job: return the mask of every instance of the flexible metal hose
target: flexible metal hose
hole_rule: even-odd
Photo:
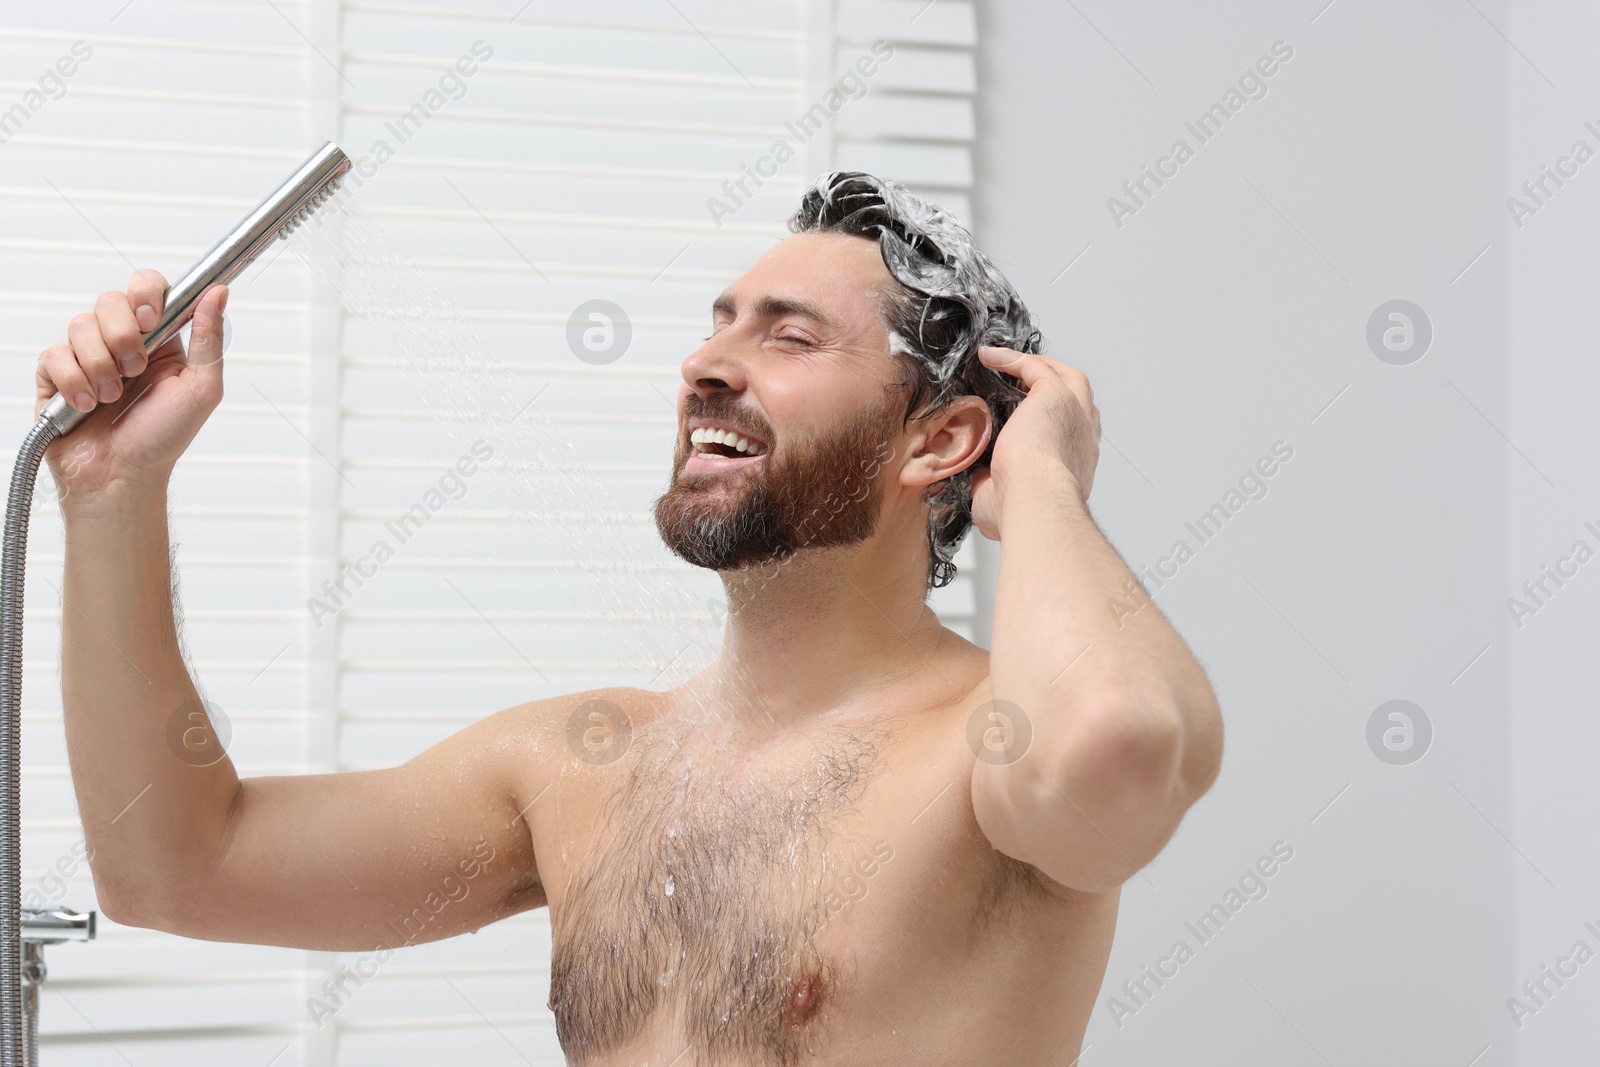
[[[25,437],[14,464],[5,514],[3,547],[0,551],[0,1067],[28,1067],[37,1059],[31,1052],[34,1023],[27,1019],[22,996],[22,961],[20,859],[20,709],[23,672],[22,647],[24,615],[25,556],[33,492],[43,455],[60,430],[48,419],[40,419]]]

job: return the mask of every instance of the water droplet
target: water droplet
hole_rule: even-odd
[[[672,897],[675,891],[675,881],[673,876],[669,874],[666,879],[664,886],[665,896]]]

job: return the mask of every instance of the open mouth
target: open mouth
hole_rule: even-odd
[[[752,439],[733,430],[709,426],[693,428],[690,433],[690,443],[693,449],[692,456],[712,461],[751,459],[764,455],[767,451],[767,444],[758,440]]]

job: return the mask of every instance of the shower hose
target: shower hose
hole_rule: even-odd
[[[30,983],[26,1005],[23,996],[23,954],[20,867],[20,705],[23,670],[22,654],[25,557],[32,496],[44,452],[60,431],[47,419],[41,419],[28,433],[18,451],[10,484],[5,516],[3,554],[0,558],[0,683],[0,1067],[33,1067],[37,1062],[37,981]],[[42,980],[42,963],[36,950],[28,954],[37,979]]]

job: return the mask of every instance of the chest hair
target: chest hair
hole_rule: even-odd
[[[813,937],[827,914],[821,899],[841,861],[833,838],[882,764],[883,749],[894,733],[892,724],[839,728],[784,746],[783,759],[738,760],[693,733],[669,724],[652,724],[636,733],[625,778],[606,800],[594,847],[575,874],[560,915],[554,918],[550,1003],[562,1049],[573,1064],[628,1042],[658,1010],[673,1014],[701,1063],[728,1061],[790,1067],[819,1040],[821,1016],[837,977],[836,964],[818,952]]]

